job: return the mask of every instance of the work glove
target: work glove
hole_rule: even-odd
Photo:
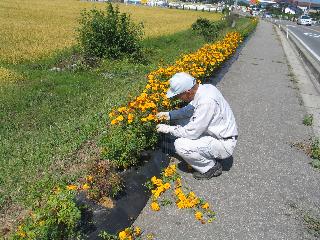
[[[172,126],[164,124],[158,124],[156,127],[156,131],[160,133],[170,133],[170,131],[172,127]]]
[[[170,120],[170,116],[169,112],[160,112],[156,114],[157,119],[161,120],[165,119],[163,120]]]

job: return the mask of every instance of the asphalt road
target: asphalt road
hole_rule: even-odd
[[[305,47],[313,56],[316,59],[320,62],[320,27],[319,25],[315,26],[306,26],[298,25],[294,22],[288,21],[279,21],[279,23],[283,25],[288,27],[289,33],[290,34],[294,35]]]

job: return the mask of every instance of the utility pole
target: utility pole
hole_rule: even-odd
[[[311,1],[312,0],[309,0],[309,8],[308,15],[310,13]]]

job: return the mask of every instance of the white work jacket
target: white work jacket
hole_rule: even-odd
[[[173,136],[191,139],[197,139],[201,136],[212,136],[218,139],[226,138],[238,135],[237,127],[233,113],[228,103],[217,88],[210,84],[200,84],[193,100],[186,106],[177,110],[169,111],[170,119],[174,120],[186,118],[190,119],[188,123],[184,126],[177,125],[169,131]]]

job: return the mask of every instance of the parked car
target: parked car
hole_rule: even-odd
[[[312,24],[312,19],[307,15],[303,15],[299,17],[297,23],[298,25],[302,25],[311,26]]]

